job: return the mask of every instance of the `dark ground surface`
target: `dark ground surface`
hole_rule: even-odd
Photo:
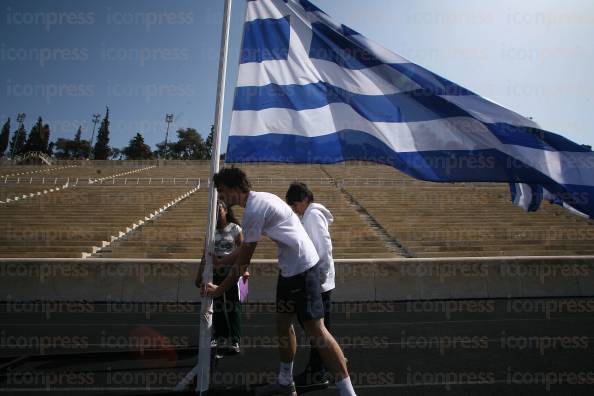
[[[498,300],[392,303],[346,303],[334,305],[332,330],[342,346],[349,361],[349,370],[358,395],[594,395],[594,299],[551,299],[547,300]],[[197,305],[139,304],[70,304],[12,303],[0,303],[0,393],[5,394],[61,394],[124,395],[167,394],[194,365],[197,355],[198,309]],[[254,386],[275,379],[278,366],[274,319],[271,307],[266,305],[245,305],[243,349],[241,355],[223,358],[213,372],[213,389],[209,395],[249,395]],[[304,367],[307,350],[301,346],[296,361],[296,373]],[[311,396],[334,395],[339,392],[332,386],[329,390],[307,392]],[[299,329],[299,345],[306,344]]]

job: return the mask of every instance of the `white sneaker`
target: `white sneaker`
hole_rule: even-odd
[[[257,396],[297,396],[297,394],[294,381],[288,385],[282,385],[278,383],[270,384],[255,388],[254,393]]]

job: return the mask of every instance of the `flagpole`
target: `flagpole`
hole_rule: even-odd
[[[220,151],[226,77],[232,0],[225,0],[224,14],[221,38],[221,42],[218,77],[216,108],[215,113],[215,126],[211,158],[211,169],[209,181],[209,194],[208,215],[206,239],[206,252],[214,252],[215,229],[217,220],[217,192],[212,181],[213,175],[219,171]],[[201,300],[200,329],[198,363],[174,389],[180,391],[187,389],[193,378],[197,375],[197,383],[196,392],[202,394],[207,392],[209,388],[211,353],[210,349],[213,306],[212,297],[204,296]],[[206,261],[202,278],[204,284],[212,281],[212,256],[205,254]]]

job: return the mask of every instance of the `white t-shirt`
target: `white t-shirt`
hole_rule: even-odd
[[[278,259],[281,275],[286,278],[299,274],[316,265],[319,259],[315,247],[303,227],[298,217],[286,203],[276,195],[264,192],[253,192],[249,193],[243,217],[244,242],[249,243],[258,242],[263,234],[278,244]]]
[[[241,232],[241,227],[234,223],[229,223],[225,228],[221,230],[217,229],[215,235],[215,256],[225,256],[233,252],[236,246],[235,242],[237,237]]]

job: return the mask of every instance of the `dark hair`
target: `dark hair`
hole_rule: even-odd
[[[242,225],[240,223],[235,216],[233,211],[232,208],[227,207],[227,206],[223,201],[219,200],[217,206],[217,220],[218,218],[218,207],[221,206],[226,210],[226,214],[225,219],[227,224],[234,223],[238,225]],[[218,225],[218,220],[217,222],[217,227]]]
[[[286,200],[288,205],[292,205],[296,202],[300,202],[307,199],[310,203],[314,201],[314,196],[311,190],[310,191],[306,184],[299,182],[293,182],[290,186],[286,194]]]
[[[238,168],[233,167],[231,168],[224,168],[214,175],[213,180],[216,188],[218,188],[222,185],[232,188],[237,187],[243,192],[249,192],[251,189],[251,184],[247,176],[242,170]]]

